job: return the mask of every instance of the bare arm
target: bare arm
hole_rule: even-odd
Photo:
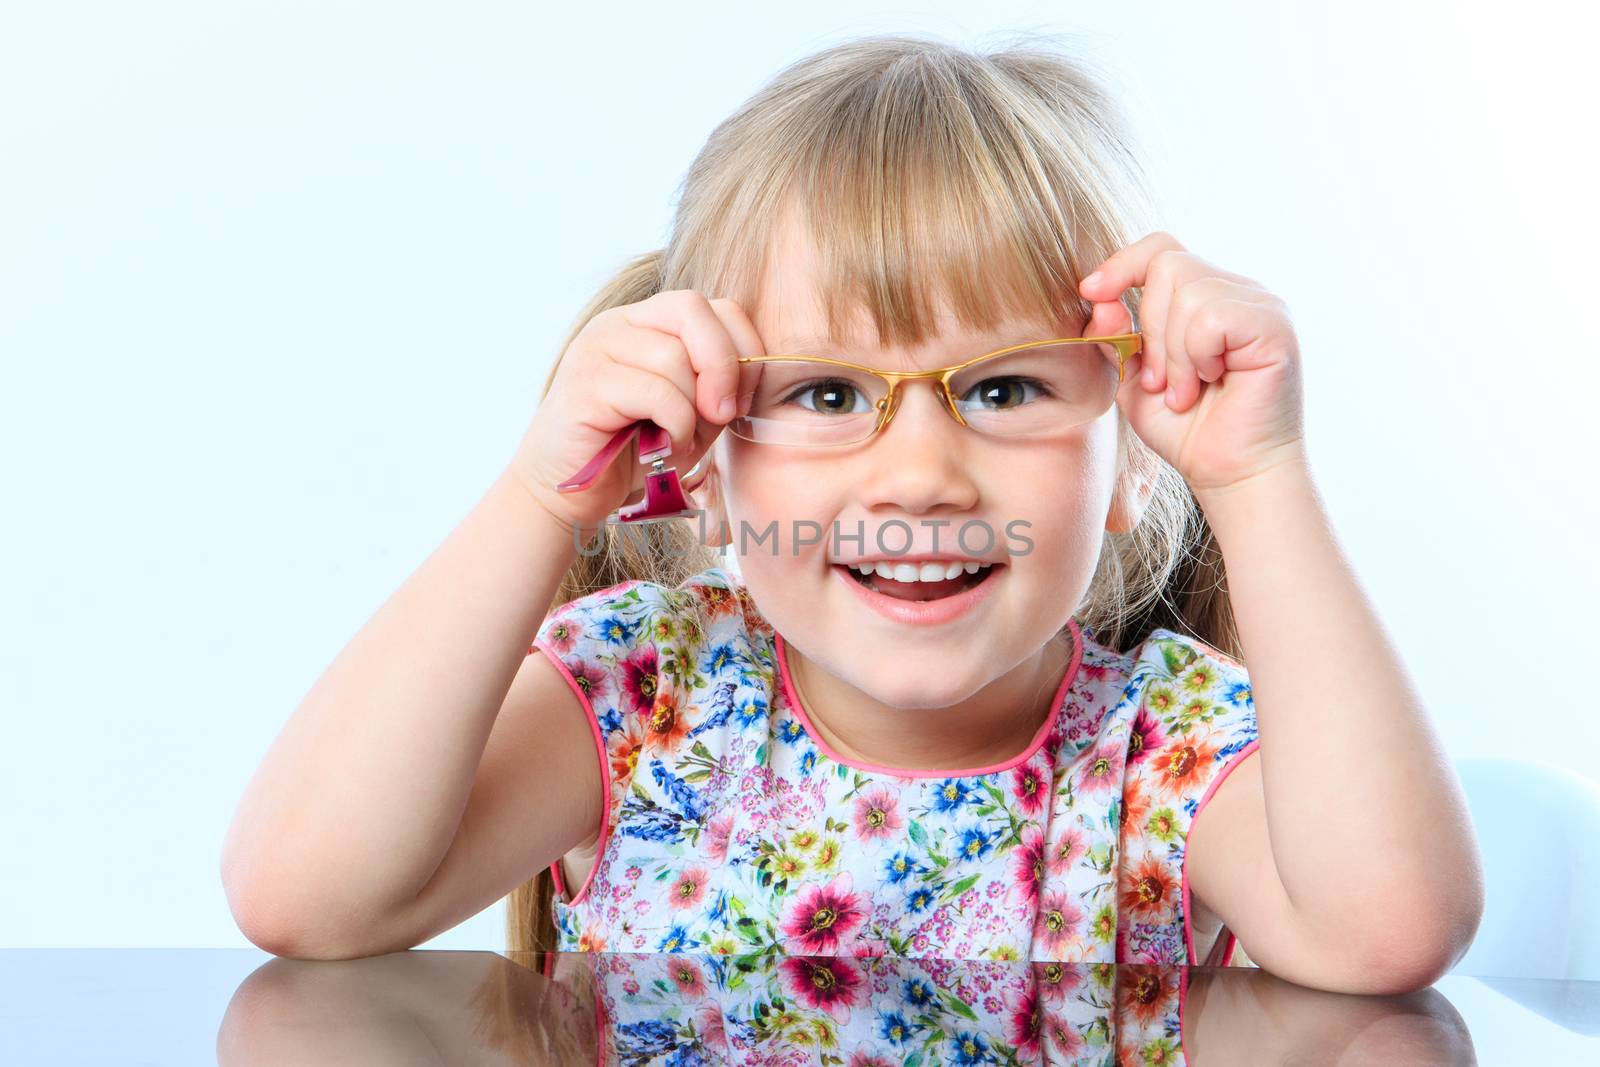
[[[1448,970],[1469,946],[1483,909],[1483,870],[1462,791],[1426,710],[1340,550],[1308,468],[1286,465],[1221,493],[1197,494],[1222,550],[1259,721],[1260,749],[1223,783],[1189,833],[1189,874],[1194,893],[1225,921],[1262,967],[1300,984],[1345,992],[1396,993],[1425,987]]]
[[[553,667],[526,651],[576,554],[571,535],[511,476],[501,475],[463,521],[369,620],[316,682],[271,747],[241,800],[224,845],[221,872],[233,914],[251,940],[277,954],[331,959],[402,948],[473,914],[592,834],[599,822],[599,772],[592,739],[577,702]],[[459,833],[468,829],[462,849],[471,853],[443,894],[423,894]],[[520,669],[518,714],[496,721]],[[479,831],[498,826],[496,839]]]

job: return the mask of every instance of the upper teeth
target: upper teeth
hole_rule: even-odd
[[[863,575],[873,575],[901,582],[933,582],[953,579],[964,571],[969,574],[989,568],[991,564],[972,561],[954,561],[946,562],[930,561],[919,564],[906,562],[892,563],[885,561],[867,561],[849,565]]]

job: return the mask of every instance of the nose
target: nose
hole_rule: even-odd
[[[911,514],[941,509],[966,510],[977,504],[978,492],[967,463],[972,432],[958,423],[944,404],[937,381],[922,379],[899,384],[897,405],[888,423],[875,437],[868,452],[867,470],[859,482],[861,502],[869,508],[899,509]]]

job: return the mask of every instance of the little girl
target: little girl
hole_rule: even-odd
[[[983,54],[893,34],[838,44],[790,66],[717,128],[687,174],[668,246],[631,262],[582,312],[514,458],[470,516],[378,612],[309,692],[249,787],[225,847],[224,875],[233,911],[252,941],[280,954],[334,959],[411,947],[510,894],[511,949],[943,957],[1066,962],[1228,963],[1237,951],[1294,982],[1357,993],[1426,987],[1466,951],[1482,909],[1481,869],[1460,789],[1400,662],[1337,548],[1304,454],[1298,347],[1284,304],[1252,280],[1212,267],[1162,231],[1131,241],[1139,175],[1112,101],[1077,64],[1043,45]],[[638,457],[626,450],[574,492],[558,490],[621,430],[644,418],[671,434],[673,466],[688,471],[701,521],[606,522],[644,483]]]

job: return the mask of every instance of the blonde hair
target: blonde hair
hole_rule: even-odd
[[[913,34],[880,34],[835,44],[787,66],[715,129],[685,175],[668,245],[629,261],[583,310],[562,350],[594,314],[668,290],[688,289],[753,307],[779,220],[793,208],[816,255],[816,289],[832,333],[864,307],[885,346],[915,345],[934,332],[933,296],[942,296],[964,327],[993,330],[1011,314],[1057,323],[1067,307],[1086,317],[1093,307],[1078,295],[1078,280],[1112,253],[1143,235],[1149,193],[1119,110],[1086,61],[1062,46],[1063,35],[1032,35],[991,52],[978,52]],[[1145,481],[1149,495],[1138,523],[1127,533],[1107,533],[1093,577],[1075,615],[1097,641],[1121,652],[1159,626],[1187,634],[1236,659],[1240,649],[1218,547],[1184,479],[1139,439],[1118,410],[1119,481],[1126,494]],[[599,553],[579,558],[561,585],[552,610],[577,596],[635,578],[670,585],[723,561],[716,550],[701,545],[690,523],[659,523],[619,538],[608,524]],[[549,870],[510,894],[507,934],[512,951],[554,948]],[[1126,297],[1137,317],[1137,293]]]

